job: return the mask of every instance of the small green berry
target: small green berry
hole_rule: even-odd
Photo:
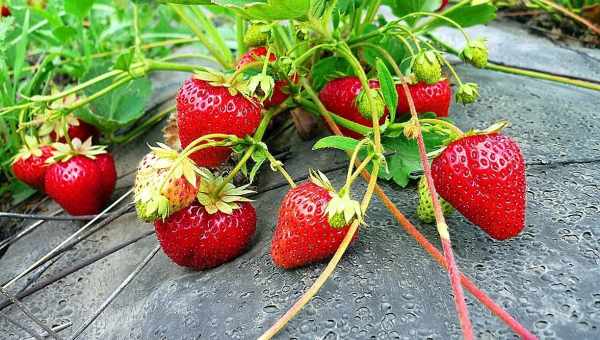
[[[250,25],[244,36],[244,44],[250,47],[261,46],[265,45],[268,41],[270,37],[270,28],[268,25],[261,23],[255,23]]]
[[[358,109],[361,115],[366,119],[371,120],[372,114],[372,110],[368,99],[367,94],[371,97],[375,110],[378,119],[384,115],[385,111],[385,103],[382,95],[380,91],[375,89],[369,89],[369,91],[362,90],[357,97],[357,103]]]
[[[471,40],[461,53],[460,57],[465,61],[478,68],[483,68],[487,66],[489,54],[486,41],[483,39],[478,39],[476,40]]]
[[[417,80],[422,81],[430,85],[434,84],[440,81],[442,76],[441,66],[438,57],[435,52],[431,51],[426,51],[418,54],[415,58],[413,67],[413,71]]]
[[[417,216],[422,222],[427,223],[431,223],[435,222],[435,217],[434,210],[426,179],[423,175],[418,184],[418,189],[419,201],[417,209]],[[439,199],[443,214],[447,216],[453,212],[454,208],[446,201],[440,197]]]
[[[470,104],[475,102],[479,98],[479,94],[478,85],[474,83],[463,83],[459,88],[455,96],[456,101],[464,105]]]
[[[328,219],[329,225],[333,228],[342,228],[346,226],[347,224],[343,212],[338,212]]]

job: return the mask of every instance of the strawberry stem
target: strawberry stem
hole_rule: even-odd
[[[456,265],[450,241],[448,230],[432,177],[430,167],[418,117],[413,100],[408,85],[403,78],[402,85],[408,101],[411,113],[417,132],[417,141],[421,163],[424,171],[432,201],[437,228],[443,246],[444,254],[448,267],[448,272],[454,294],[455,305],[463,333],[464,339],[473,339],[473,334],[472,325],[468,313],[460,280],[460,271]]]

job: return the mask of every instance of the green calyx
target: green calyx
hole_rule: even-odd
[[[271,29],[269,25],[261,22],[253,22],[248,28],[244,36],[244,44],[250,47],[262,46],[266,44],[270,37],[270,33]]]
[[[360,113],[365,119],[372,120],[372,113],[376,114],[377,119],[379,119],[384,115],[385,111],[385,102],[383,97],[380,91],[376,89],[369,89],[368,91],[362,90],[357,97],[357,106]],[[375,111],[372,110],[369,100],[369,96],[373,104]]]
[[[489,52],[487,48],[487,43],[485,39],[477,39],[475,40],[471,40],[460,54],[461,59],[478,68],[485,68],[488,62]]]
[[[440,81],[442,77],[441,66],[439,61],[438,56],[434,51],[424,51],[426,52],[421,52],[415,57],[413,67],[413,71],[417,80],[417,81],[421,81],[431,85],[436,83]]]
[[[222,73],[215,71],[196,71],[193,76],[193,78],[201,80],[208,82],[211,86],[220,87],[224,87],[228,89],[230,95],[234,96],[238,94],[242,94],[245,97],[249,98],[251,93],[248,86],[249,86],[248,81],[242,78],[243,77],[238,77],[234,74],[233,76],[228,76]]]
[[[433,205],[426,178],[422,176],[419,181],[418,186],[418,190],[419,200],[417,208],[417,216],[422,222],[427,223],[435,223],[435,215]],[[450,215],[455,209],[446,201],[443,198],[439,197],[439,201],[442,208],[442,213],[446,216]]]
[[[52,156],[46,160],[46,163],[50,164],[58,162],[65,162],[69,160],[73,157],[81,155],[91,159],[95,159],[97,155],[107,153],[105,145],[92,145],[92,137],[83,142],[78,138],[74,138],[71,142],[71,144],[61,143],[53,143],[52,146],[54,149]]]
[[[151,147],[152,151],[143,158],[139,165],[134,184],[134,200],[138,217],[144,221],[151,222],[157,219],[165,219],[175,212],[188,206],[195,200],[197,181],[197,175],[201,171],[190,158],[185,157],[175,150],[159,142],[157,147]]]
[[[324,213],[327,214],[328,222],[332,228],[342,228],[351,224],[356,218],[360,223],[364,223],[362,210],[359,202],[350,198],[350,194],[348,190],[343,189],[339,193],[335,191],[331,183],[323,172],[311,170],[309,177],[313,183],[327,190],[331,196],[331,199],[328,203]]]
[[[206,169],[202,169],[201,174],[202,180],[196,197],[199,203],[203,205],[208,214],[213,214],[220,212],[230,215],[236,209],[242,207],[237,203],[244,202],[249,202],[253,201],[243,196],[255,192],[247,189],[249,184],[244,185],[236,188],[232,183],[227,183],[223,186],[225,179],[220,176],[216,176]]]
[[[479,89],[477,83],[465,83],[460,85],[456,94],[455,93],[455,98],[458,103],[465,105],[473,103],[479,98]]]
[[[22,159],[23,160],[27,159],[33,156],[36,157],[40,157],[42,154],[38,140],[34,137],[27,134],[24,138],[22,146],[18,153],[13,157],[12,164],[13,164]]]

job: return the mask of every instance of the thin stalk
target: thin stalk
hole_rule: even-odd
[[[271,164],[274,168],[276,170],[281,173],[281,174],[288,183],[291,188],[295,188],[297,186],[294,180],[293,179],[285,169],[282,164],[281,162],[274,158],[274,157],[271,153],[267,151],[266,154],[267,158],[271,163]]]
[[[245,21],[243,17],[241,16],[236,16],[236,32],[237,50],[238,56],[240,56],[247,52],[247,47],[245,43],[244,44],[245,26]]]
[[[454,295],[455,306],[457,311],[464,338],[468,340],[473,339],[473,334],[472,325],[468,315],[468,310],[466,306],[464,295],[460,279],[460,272],[456,264],[454,257],[447,225],[442,210],[431,174],[431,168],[427,157],[427,153],[416,109],[408,85],[403,78],[402,84],[410,109],[413,122],[418,132],[417,137],[417,141],[421,163],[424,171],[432,201],[436,223],[438,233],[440,237],[446,261],[448,265],[448,272]]]
[[[127,72],[120,70],[113,70],[91,79],[85,82],[61,92],[56,94],[45,96],[35,96],[31,98],[31,102],[49,102],[57,100],[82,90],[88,87],[105,80],[118,76],[125,74]]]
[[[364,23],[359,26],[359,33],[362,33],[368,25],[372,23],[376,15],[377,14],[382,1],[380,0],[373,0],[375,1],[370,1],[367,10],[364,20],[362,22]]]
[[[353,131],[362,135],[366,135],[373,131],[369,127],[359,124],[328,111],[324,108],[335,122],[345,128]],[[319,108],[311,101],[307,99],[298,96],[294,98],[295,101],[309,111],[315,114],[320,116],[321,108]]]
[[[205,69],[202,67],[197,65],[193,65],[178,63],[167,62],[161,61],[148,60],[148,71],[156,71],[160,70],[167,71],[195,72],[195,71]]]
[[[255,150],[257,146],[254,144],[249,147],[233,169],[228,175],[223,182],[215,191],[218,195],[224,188],[226,184],[231,182],[235,176],[242,168],[250,158]],[[263,116],[259,125],[253,137],[255,141],[260,141],[263,137],[270,122],[273,116],[273,111],[267,111]]]
[[[217,44],[218,49],[222,52],[225,59],[230,67],[233,67],[234,63],[234,59],[230,49],[226,46],[225,42],[213,23],[198,6],[190,6],[191,10],[195,16],[199,19],[201,26],[205,29],[210,41],[215,44]]]
[[[189,58],[196,58],[212,62],[218,62],[212,57],[204,54],[198,53],[182,53],[180,54],[176,54],[165,57],[159,60],[160,61],[164,62],[178,59]]]
[[[414,238],[421,247],[432,256],[435,261],[446,270],[448,270],[448,266],[444,256],[434,245],[430,243],[424,235],[405,217],[381,188],[379,185],[375,185],[375,192],[402,227],[410,236]],[[461,282],[465,288],[489,310],[507,324],[513,331],[524,339],[538,339],[517,321],[508,313],[494,302],[490,297],[480,290],[477,287],[468,277],[460,273]],[[330,129],[337,135],[342,135],[340,129],[326,110],[322,110],[322,115]],[[363,171],[362,175],[365,181],[371,183],[372,177],[367,171]]]
[[[574,79],[568,77],[549,74],[545,72],[524,69],[513,66],[501,65],[489,61],[485,69],[501,72],[529,77],[539,79],[547,80],[570,85],[576,86],[593,90],[600,91],[600,84],[582,80]],[[449,53],[459,56],[460,52],[431,34],[427,34],[426,36],[435,43],[439,45]]]
[[[552,1],[544,0],[534,0],[540,2],[567,16],[585,26],[590,30],[594,32],[595,34],[600,35],[600,28],[588,20],[557,4]]]
[[[349,245],[358,228],[360,222],[356,219],[350,226],[348,231],[329,263],[314,283],[290,309],[271,327],[259,339],[261,340],[270,339],[278,333],[314,296],[318,292],[334,271]],[[361,210],[366,211],[370,203],[377,181],[378,174],[380,169],[380,162],[375,162],[373,166],[371,179],[368,184],[366,192],[361,203]],[[302,78],[301,82],[309,96],[316,102],[319,108],[323,108],[321,114],[327,115],[326,110],[306,78]],[[376,124],[379,122],[374,122],[375,142],[375,150],[381,150],[379,126]],[[373,114],[373,122],[378,120]],[[367,76],[363,72],[364,79]],[[336,133],[340,133],[339,128]]]
[[[186,13],[184,9],[181,5],[169,4],[169,7],[173,10],[192,31],[196,35],[200,42],[204,45],[220,64],[225,68],[233,68],[233,63],[228,58],[221,54],[221,51],[210,41],[206,35]]]

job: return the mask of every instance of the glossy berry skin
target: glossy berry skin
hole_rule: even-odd
[[[437,11],[439,12],[444,10],[447,5],[448,5],[449,1],[450,0],[442,0],[441,4],[440,5],[440,6]]]
[[[11,12],[8,6],[2,5],[0,9],[0,17],[7,17],[11,16]]]
[[[110,153],[105,153],[96,156],[96,160],[95,162],[101,175],[101,185],[103,193],[101,197],[102,202],[108,202],[111,197],[116,185],[117,175],[115,163],[113,158]]]
[[[185,81],[177,97],[177,119],[180,141],[184,148],[196,139],[202,136],[215,133],[226,134],[233,134],[240,137],[253,134],[259,125],[261,117],[261,108],[259,103],[249,100],[241,94],[231,95],[226,87],[211,85],[207,82],[196,78],[191,78]],[[217,167],[227,160],[232,150],[227,147],[211,147],[194,153],[189,157],[196,162],[198,166],[209,167]]]
[[[360,81],[356,76],[348,76],[329,81],[319,93],[319,98],[328,111],[332,112],[342,117],[367,127],[372,127],[372,121],[362,116],[357,106],[356,99],[362,89]],[[340,126],[341,131],[344,135],[362,140],[363,136],[355,132]],[[376,89],[379,88],[379,82],[372,79],[369,83],[370,88]],[[379,121],[381,125],[387,116],[388,112],[386,111]]]
[[[41,155],[39,156],[31,155],[25,159],[21,158],[12,164],[12,170],[16,178],[32,187],[43,190],[44,184],[44,179],[48,166],[46,162],[47,159],[52,156],[53,147],[45,145],[40,147]]]
[[[505,136],[498,134],[468,136],[453,142],[432,162],[432,173],[435,185],[439,194],[470,221],[479,226],[494,239],[503,240],[516,236],[524,227],[525,220],[526,192],[525,163],[520,149],[516,142]]]
[[[333,255],[347,233],[349,226],[337,229],[330,226],[325,211],[328,203],[331,199],[330,193],[325,189],[311,182],[306,182],[290,190],[283,199],[280,207],[278,221],[272,241],[271,254],[273,261],[277,266],[290,269],[325,260]]]
[[[417,113],[433,112],[439,117],[448,117],[449,110],[452,99],[452,90],[448,79],[444,79],[433,85],[428,85],[422,82],[415,84],[409,85],[410,92],[414,102]],[[398,95],[398,106],[397,111],[399,115],[410,115],[410,110],[407,98],[403,87],[399,83],[396,87]]]
[[[91,137],[95,139],[99,137],[99,132],[96,127],[81,120],[78,119],[79,125],[69,125],[68,130],[68,134],[71,139],[78,138],[83,142],[87,140],[87,139]],[[53,131],[50,133],[50,137],[53,141],[58,142],[65,143],[66,141],[65,137],[57,138],[57,134]]]
[[[241,56],[236,66],[236,69],[240,69],[241,67],[245,65],[253,62],[258,61],[259,57],[266,57],[268,49],[264,46],[260,46],[251,49]],[[269,57],[269,62],[273,62],[277,60],[277,56],[272,52]]]
[[[268,108],[280,105],[282,103],[289,97],[289,93],[286,88],[288,84],[287,80],[280,79],[275,81],[272,94],[270,98],[264,101],[265,108]],[[256,47],[243,54],[235,68],[238,69],[247,64],[258,60],[258,57],[262,57],[266,56],[267,52],[267,48],[263,46],[259,47]],[[271,53],[269,57],[269,61],[273,62],[277,60],[277,56],[275,54]],[[292,80],[293,82],[297,82],[297,76],[293,75]]]
[[[107,183],[104,179],[103,167],[99,166],[97,160],[91,159],[85,156],[79,155],[71,158],[65,162],[60,162],[50,165],[46,173],[44,185],[47,194],[66,210],[70,215],[86,215],[99,213],[106,202],[107,193],[109,188],[104,187]]]
[[[256,230],[256,212],[252,205],[247,202],[239,203],[241,208],[235,209],[231,215],[220,212],[210,215],[199,202],[194,202],[188,207],[173,214],[164,221],[160,219],[155,221],[155,230],[162,249],[169,258],[178,265],[198,270],[202,270],[215,267],[232,260],[242,254],[249,244]]]

